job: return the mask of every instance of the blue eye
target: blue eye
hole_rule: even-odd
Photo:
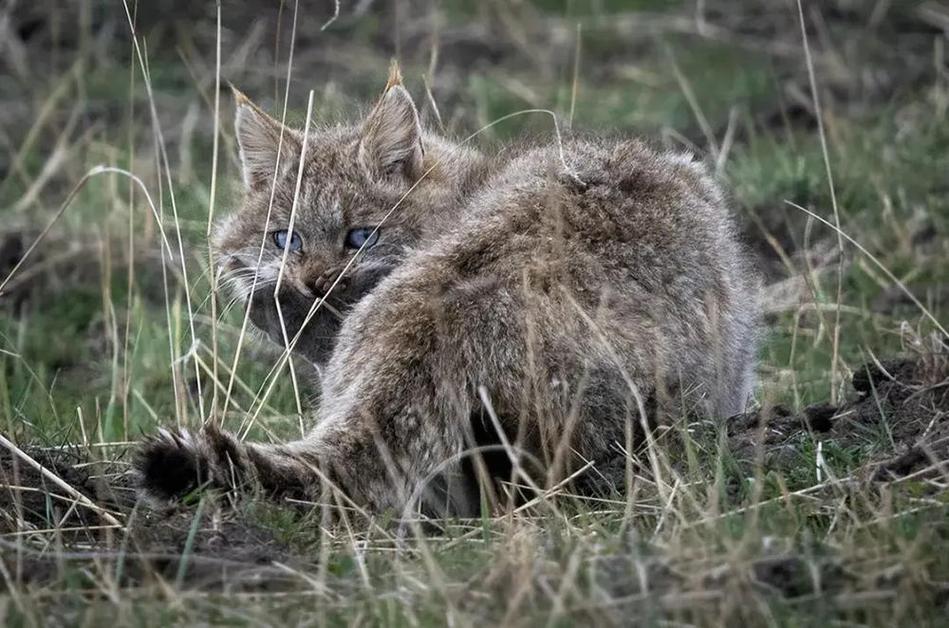
[[[302,251],[302,239],[298,233],[294,232],[289,234],[288,230],[281,230],[273,232],[273,239],[276,246],[282,250],[288,247],[288,235],[289,237],[289,249],[291,252]]]
[[[346,234],[345,247],[353,249],[358,249],[363,247],[368,248],[374,246],[377,242],[379,238],[379,230],[374,227],[364,227],[352,229]]]

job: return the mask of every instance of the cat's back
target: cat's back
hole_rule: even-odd
[[[476,293],[484,286],[507,286],[516,293],[526,286],[547,291],[552,285],[585,308],[597,309],[604,294],[610,293],[638,316],[681,322],[712,305],[728,318],[743,299],[753,304],[757,284],[720,189],[702,165],[686,155],[660,151],[637,139],[615,140],[593,138],[518,147],[500,155],[493,175],[468,197],[461,219],[409,258],[357,311],[369,313],[382,302],[428,303],[435,294]],[[743,320],[752,320],[755,311],[741,312]],[[625,323],[621,314],[616,324]]]
[[[721,190],[704,166],[688,155],[658,150],[637,139],[579,138],[537,145],[517,146],[498,156],[506,161],[468,200],[463,220],[431,248],[434,255],[466,260],[469,267],[482,267],[497,262],[497,271],[512,270],[516,264],[538,266],[539,259],[555,267],[565,262],[582,276],[576,279],[594,284],[629,277],[651,289],[690,279],[703,285],[694,288],[707,290],[713,274],[741,274],[745,266],[734,223]]]
[[[723,193],[704,165],[685,154],[659,150],[638,139],[579,138],[543,144],[527,143],[502,150],[496,157],[492,173],[466,196],[460,218],[415,252],[385,284],[404,287],[489,278],[497,282],[518,282],[526,271],[539,280],[562,284],[578,293],[597,295],[607,288],[652,299],[693,300],[710,296],[721,300],[754,288],[755,281]]]

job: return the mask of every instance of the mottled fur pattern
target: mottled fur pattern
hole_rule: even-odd
[[[481,155],[422,130],[409,94],[395,79],[361,125],[310,131],[294,225],[304,237],[304,252],[290,255],[284,275],[286,298],[281,299],[290,333],[352,255],[340,246],[347,228],[381,225],[377,245],[363,250],[327,301],[337,314],[321,311],[304,331],[298,351],[323,367],[315,426],[305,439],[284,446],[244,444],[213,428],[189,435],[164,431],[145,444],[137,463],[147,492],[171,498],[204,481],[224,487],[254,482],[268,491],[315,497],[329,482],[354,503],[374,511],[424,506],[437,513],[474,514],[478,504],[469,467],[459,461],[472,445],[509,442],[539,484],[554,484],[586,461],[606,461],[629,443],[630,434],[670,413],[693,412],[722,419],[744,410],[753,388],[758,314],[758,281],[740,246],[723,194],[702,165],[683,155],[657,151],[640,141],[572,140]],[[282,343],[273,295],[282,252],[267,244],[267,231],[288,225],[302,143],[302,133],[284,130],[287,167],[275,167],[278,124],[240,98],[237,123],[248,194],[243,209],[219,227],[215,243],[225,272],[236,278],[238,296],[251,299],[253,321]],[[274,200],[270,226],[263,226],[272,189]],[[256,267],[260,280],[252,291],[249,277]],[[265,251],[260,266],[255,261],[263,238]]]

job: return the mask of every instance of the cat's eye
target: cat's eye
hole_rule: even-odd
[[[376,244],[379,238],[379,230],[375,227],[362,227],[349,230],[346,236],[345,242],[345,246],[350,249],[369,248]]]
[[[292,234],[287,230],[279,230],[272,233],[275,245],[282,250],[289,248],[291,252],[302,251],[302,239],[298,233],[294,232]]]

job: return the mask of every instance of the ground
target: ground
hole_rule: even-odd
[[[21,3],[0,9],[0,430],[0,618],[7,625],[116,621],[122,624],[213,623],[562,624],[940,625],[949,612],[949,359],[946,342],[949,251],[949,70],[945,55],[949,10],[943,2],[805,2],[786,1],[540,0],[517,2],[363,2],[301,6],[294,23],[294,3],[224,4],[218,31],[215,4],[159,1],[135,5],[89,2],[66,8]],[[302,122],[309,89],[320,121],[345,118],[379,93],[395,56],[428,124],[487,146],[555,130],[548,114],[505,115],[529,109],[550,109],[564,130],[638,135],[697,154],[720,174],[763,275],[767,330],[762,342],[756,410],[724,422],[682,420],[657,431],[655,443],[603,472],[623,488],[591,499],[556,490],[515,513],[420,528],[383,517],[329,524],[304,504],[274,504],[256,497],[198,493],[176,507],[139,502],[127,469],[136,439],[163,424],[197,425],[211,413],[254,438],[281,440],[298,436],[312,397],[304,365],[296,365],[299,387],[271,349],[241,334],[242,312],[210,294],[206,240],[209,216],[225,215],[238,197],[236,158],[226,80],[278,114],[288,91],[289,119]],[[85,175],[99,165],[130,171],[142,184],[119,172]]]

